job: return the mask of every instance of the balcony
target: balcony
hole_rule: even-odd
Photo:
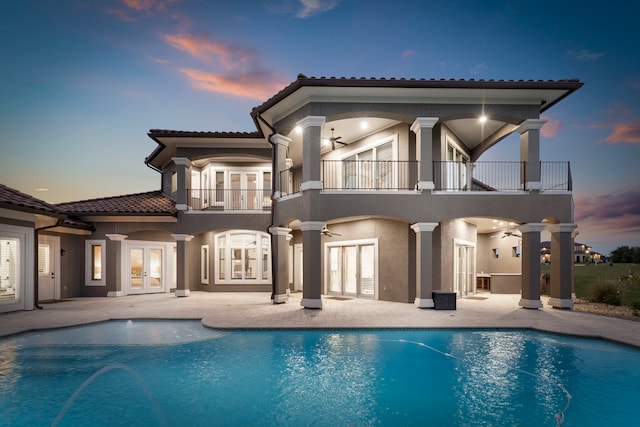
[[[393,190],[416,190],[419,179],[419,161],[340,161],[324,160],[320,171],[324,190],[374,191]],[[501,192],[526,191],[526,163],[502,161],[473,162],[434,161],[433,166],[433,180],[436,191],[466,192],[471,191],[496,191]],[[541,191],[572,191],[572,180],[569,162],[540,162]],[[302,182],[302,165],[280,172],[280,188],[282,195],[299,193]]]
[[[271,188],[267,189],[187,189],[187,203],[189,210],[200,211],[211,211],[234,212],[239,211],[270,212],[271,208]]]

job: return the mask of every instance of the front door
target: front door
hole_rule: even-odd
[[[60,299],[59,278],[60,262],[59,258],[60,250],[60,238],[56,236],[40,235],[38,238],[38,301],[47,301]]]
[[[160,247],[146,246],[135,246],[129,248],[129,293],[136,294],[164,292],[165,288],[164,283],[164,268],[163,264],[164,256],[164,249]]]

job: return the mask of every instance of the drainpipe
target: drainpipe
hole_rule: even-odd
[[[43,309],[43,307],[38,304],[39,295],[39,291],[38,289],[39,285],[38,272],[38,235],[40,231],[57,227],[62,226],[64,222],[64,218],[59,218],[56,224],[44,227],[36,228],[34,230],[34,307],[38,309]]]
[[[273,195],[275,191],[275,182],[280,176],[276,177],[276,165],[274,161],[277,151],[275,144],[271,141],[271,137],[276,134],[275,130],[259,113],[257,117],[262,123],[270,129],[271,133],[267,138],[269,143],[272,147],[272,156],[271,160],[272,166],[272,193],[271,216],[270,225],[268,226],[266,231],[270,234],[269,229],[274,226],[275,212],[274,214],[275,204],[273,199]],[[274,275],[276,270],[273,254],[274,250],[274,243],[272,238],[271,240],[271,250],[272,254],[271,258],[272,278],[272,289],[271,300],[274,300],[276,292],[276,283]]]

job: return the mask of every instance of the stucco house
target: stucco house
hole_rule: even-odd
[[[307,308],[321,308],[323,295],[412,303],[421,308],[434,307],[433,291],[446,291],[464,297],[486,289],[478,284],[490,276],[492,292],[520,293],[520,307],[540,308],[540,232],[549,231],[553,254],[550,305],[559,308],[572,308],[574,231],[571,171],[568,161],[540,162],[540,115],[583,85],[579,80],[524,81],[345,78],[313,78],[300,75],[294,82],[250,112],[257,130],[244,133],[184,131],[153,129],[147,135],[158,144],[144,162],[162,175],[160,191],[58,204],[54,207],[82,226],[74,234],[45,230],[41,235],[66,236],[63,248],[79,265],[61,272],[60,298],[75,296],[116,296],[140,293],[173,291],[181,298],[193,291],[265,291],[275,303],[286,303],[291,292],[302,292],[301,304]],[[520,136],[520,157],[507,162],[482,161],[482,155],[512,133]]]

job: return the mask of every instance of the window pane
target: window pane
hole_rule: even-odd
[[[0,301],[17,299],[18,286],[19,282],[19,239],[10,237],[0,237]]]
[[[149,286],[153,288],[162,287],[162,274],[163,266],[162,268],[163,258],[163,249],[151,249],[149,253],[149,261],[150,277]]]
[[[329,284],[329,290],[332,292],[337,292],[341,293],[341,277],[340,254],[340,247],[331,247],[329,254],[330,263]]]
[[[364,296],[374,296],[374,278],[375,270],[374,249],[373,245],[360,246],[360,294]]]
[[[356,246],[343,247],[343,260],[344,266],[343,270],[344,278],[344,294],[356,294],[357,273],[356,270]]]
[[[50,257],[50,246],[47,244],[38,244],[38,274],[48,274],[50,271],[49,263]]]
[[[91,245],[91,280],[102,280],[102,245]]]
[[[143,249],[130,249],[130,287],[133,289],[139,289],[143,287],[142,277],[143,269]]]
[[[257,261],[257,249],[247,249],[245,252],[245,279],[256,279]]]

